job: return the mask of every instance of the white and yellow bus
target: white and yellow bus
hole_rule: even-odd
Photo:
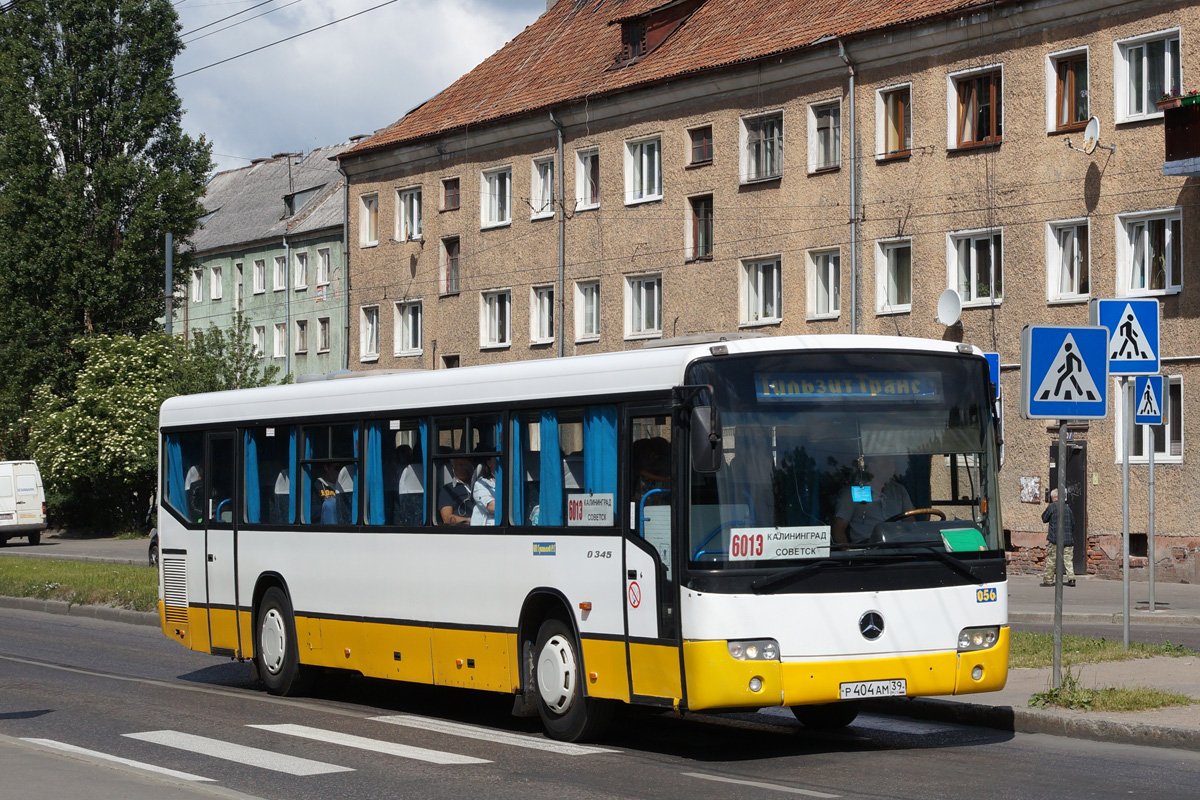
[[[732,337],[599,355],[337,379],[170,399],[161,407],[160,609],[163,632],[188,648],[249,661],[273,694],[301,694],[319,670],[336,667],[372,677],[513,693],[515,713],[539,713],[550,736],[571,741],[597,736],[618,702],[691,710],[789,707],[808,726],[848,725],[863,698],[981,693],[1005,686],[1008,657],[1006,572],[998,497],[996,416],[986,359],[970,346],[894,337]]]

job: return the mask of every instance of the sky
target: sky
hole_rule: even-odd
[[[283,152],[306,152],[384,128],[452,83],[533,22],[546,9],[546,0],[392,0],[326,0],[175,0],[186,50],[175,61],[176,87],[184,108],[183,127],[191,136],[205,135],[211,143],[218,171],[246,166],[251,160]],[[360,15],[216,66],[209,65],[364,11]]]

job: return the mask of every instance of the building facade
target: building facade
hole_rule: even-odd
[[[781,334],[869,333],[957,340],[1000,354],[1004,428],[1004,518],[1015,566],[1037,567],[1046,533],[1040,518],[1054,469],[1047,424],[1019,419],[1020,331],[1027,324],[1087,324],[1089,299],[1150,296],[1160,300],[1163,365],[1171,406],[1166,426],[1134,432],[1130,553],[1144,566],[1148,553],[1146,467],[1149,447],[1157,453],[1157,575],[1168,580],[1200,578],[1200,544],[1184,506],[1199,480],[1185,444],[1200,434],[1190,410],[1198,392],[1197,178],[1164,173],[1162,96],[1197,81],[1199,6],[1194,1],[894,2],[843,5],[717,0],[579,3],[561,0],[509,44],[435,98],[339,157],[349,183],[350,361],[352,367],[433,368],[640,347],[646,339],[731,330]],[[1108,418],[1073,432],[1066,478],[1089,545],[1075,550],[1094,572],[1115,572],[1123,555],[1119,426],[1123,408],[1114,400]],[[950,326],[937,320],[938,299],[949,289],[958,294],[962,315]],[[1099,119],[1100,142],[1084,142],[1091,118]]]

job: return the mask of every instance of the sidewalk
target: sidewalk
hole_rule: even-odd
[[[1029,733],[1047,733],[1101,741],[1170,747],[1200,751],[1200,706],[1183,706],[1144,712],[1096,712],[1028,707],[1029,696],[1051,688],[1051,668],[1010,670],[1006,688],[1000,692],[950,697],[875,701],[874,708],[880,711]],[[1095,689],[1126,686],[1164,689],[1200,699],[1200,655],[1178,658],[1165,657],[1088,665],[1076,669],[1083,686]],[[14,541],[0,550],[0,555],[75,560],[147,564],[148,539],[120,540],[97,538],[70,538],[50,531],[39,546],[31,547]],[[1200,627],[1200,584],[1158,583],[1155,588],[1156,612],[1147,610],[1149,584],[1134,581],[1130,587],[1131,631],[1145,625],[1172,625]],[[1122,623],[1122,582],[1081,576],[1074,587],[1064,587],[1063,623]],[[1009,577],[1009,616],[1011,624],[1054,622],[1054,588],[1042,587],[1037,575],[1013,575]],[[0,598],[0,607],[14,607],[57,613],[81,614],[150,625],[159,625],[157,614],[75,606],[59,602]]]

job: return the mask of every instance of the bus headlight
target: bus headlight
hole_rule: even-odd
[[[979,628],[966,628],[961,631],[958,638],[958,652],[966,652],[987,649],[994,646],[998,642],[999,627],[981,627]]]
[[[773,661],[779,659],[779,649],[778,644],[775,640],[767,639],[757,640],[731,641],[727,642],[729,654],[735,659],[752,661],[759,660]]]

